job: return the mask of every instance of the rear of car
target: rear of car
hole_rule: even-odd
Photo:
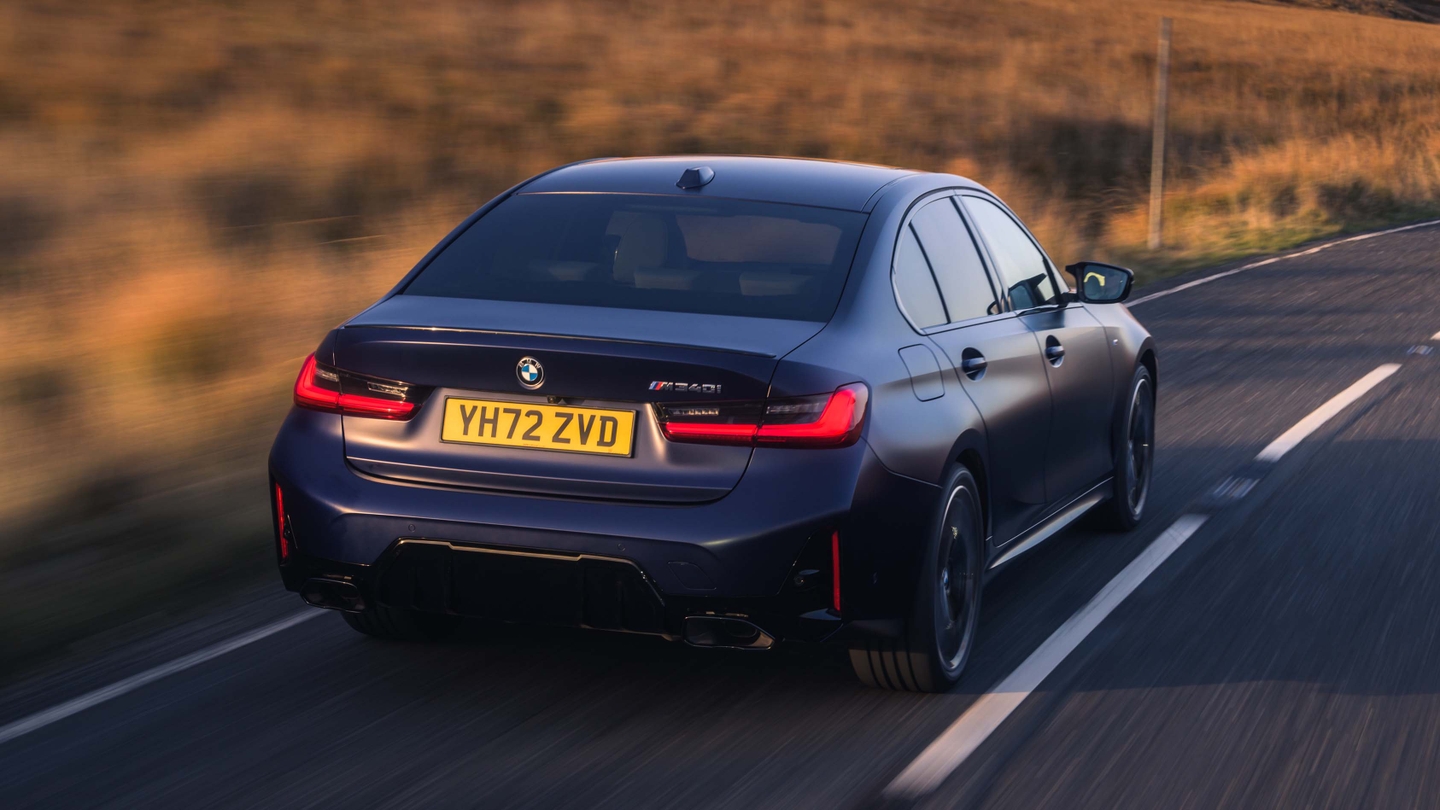
[[[777,637],[825,638],[842,623],[839,533],[850,519],[862,478],[880,475],[878,462],[862,440],[869,389],[840,369],[807,369],[781,390],[772,385],[785,355],[823,330],[840,300],[867,218],[862,211],[806,204],[636,190],[521,188],[475,218],[383,300],[329,334],[298,375],[293,409],[271,450],[272,495],[282,578],[312,604],[361,614],[381,610],[557,623],[685,637],[699,645],[766,646]]]

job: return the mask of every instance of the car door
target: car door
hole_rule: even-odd
[[[1063,304],[1058,295],[1064,288],[1038,244],[1010,212],[994,200],[979,194],[964,194],[961,199],[987,250],[1010,307],[1034,334],[1041,350],[1054,408],[1046,448],[1045,476],[1047,493],[1053,504],[1065,502],[1102,480],[1113,471],[1112,432],[1113,392],[1111,360],[1105,330],[1098,320],[1078,303]]]
[[[1005,313],[983,263],[976,244],[958,210],[954,197],[948,194],[920,205],[904,227],[897,253],[897,266],[903,262],[914,276],[931,283],[940,290],[941,311],[928,313],[923,323],[917,323],[944,353],[947,366],[982,416],[987,438],[991,526],[995,542],[1001,546],[1038,519],[1047,502],[1044,470],[1045,444],[1051,421],[1051,399],[1043,361],[1033,332],[1013,314]]]

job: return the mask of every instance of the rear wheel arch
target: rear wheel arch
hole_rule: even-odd
[[[990,533],[990,499],[989,484],[983,459],[978,450],[967,448],[956,459],[957,463],[963,465],[970,471],[976,482],[981,503],[982,513],[982,520],[988,537]]]
[[[849,656],[856,675],[866,685],[896,690],[927,692],[945,692],[958,681],[973,648],[976,637],[985,563],[983,513],[978,481],[968,465],[958,462],[950,465],[940,488],[942,496],[936,506],[936,514],[921,545],[918,577],[910,596],[910,612],[903,635],[896,638],[863,640],[852,645]]]
[[[941,481],[947,480],[956,465],[964,465],[975,479],[981,503],[982,517],[987,538],[991,532],[991,493],[986,464],[986,446],[984,438],[980,431],[972,428],[965,431],[956,441],[949,456],[951,460],[942,472]]]

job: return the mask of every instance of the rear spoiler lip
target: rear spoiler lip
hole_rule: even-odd
[[[340,329],[382,329],[512,336],[530,338],[547,338],[588,341],[604,343],[657,346],[718,352],[762,358],[777,359],[777,354],[700,344],[693,344],[625,338],[600,337],[552,332],[535,332],[457,327],[443,327],[409,324],[385,324],[363,323],[342,325]]]

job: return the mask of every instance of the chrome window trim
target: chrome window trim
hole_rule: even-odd
[[[977,317],[928,328],[920,333],[929,336],[948,332],[980,324],[1012,318],[1016,316],[1016,312],[1007,310],[996,314]]]

